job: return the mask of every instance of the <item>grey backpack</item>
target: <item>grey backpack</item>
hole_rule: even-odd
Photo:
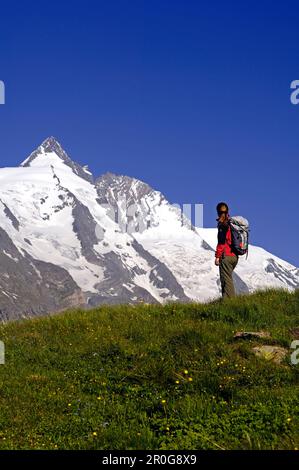
[[[248,248],[249,242],[248,244],[249,234],[249,224],[248,220],[241,216],[235,216],[229,218],[229,223],[231,230],[231,237],[232,243],[231,248],[236,254],[241,255],[246,254],[248,257]]]

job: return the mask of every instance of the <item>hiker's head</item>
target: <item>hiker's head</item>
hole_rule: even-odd
[[[225,222],[227,220],[228,216],[229,209],[227,204],[224,202],[219,202],[216,207],[217,212],[218,216],[217,221],[221,222]]]

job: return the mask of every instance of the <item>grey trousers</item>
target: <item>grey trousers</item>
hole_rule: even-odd
[[[232,275],[233,271],[237,265],[238,261],[238,255],[232,256],[226,256],[220,259],[220,263],[219,268],[221,285],[222,293],[223,298],[231,297],[235,297],[235,290]]]

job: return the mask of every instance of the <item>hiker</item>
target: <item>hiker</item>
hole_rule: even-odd
[[[218,242],[215,254],[215,265],[219,267],[222,295],[223,298],[231,297],[235,297],[235,290],[232,275],[233,271],[237,265],[238,261],[238,255],[232,248],[231,228],[229,222],[230,217],[228,205],[223,202],[218,203],[216,208],[218,216],[217,220],[218,224]]]

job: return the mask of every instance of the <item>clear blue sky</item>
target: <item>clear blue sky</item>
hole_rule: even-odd
[[[0,107],[0,144],[1,166],[16,166],[48,136],[55,135],[74,160],[88,165],[96,176],[107,171],[138,177],[163,192],[172,203],[204,203],[204,226],[215,226],[215,205],[220,200],[228,201],[232,214],[242,214],[250,220],[252,227],[251,238],[252,242],[299,266],[298,239],[299,228],[298,197],[299,106],[290,103],[290,82],[299,78],[299,5],[294,2],[208,2],[180,0],[81,1],[40,1],[0,2],[0,79],[6,84],[6,104]]]

